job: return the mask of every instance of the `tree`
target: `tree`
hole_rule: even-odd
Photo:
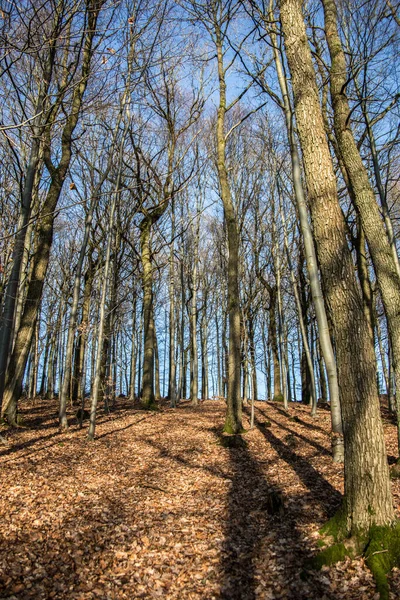
[[[351,127],[351,114],[346,92],[348,76],[345,56],[338,30],[336,5],[334,0],[323,0],[326,36],[331,60],[330,75],[330,87],[334,116],[334,129],[339,153],[346,171],[352,199],[358,211],[371,255],[380,292],[386,313],[391,342],[396,379],[400,382],[400,274],[396,247],[394,242],[390,219],[386,217],[390,229],[385,229],[370,181],[355,141]],[[398,447],[400,452],[400,394],[397,394],[398,436]]]
[[[326,300],[332,322],[336,349],[344,428],[345,456],[345,492],[338,525],[340,533],[358,536],[367,533],[373,525],[387,526],[393,524],[394,518],[379,402],[376,389],[374,348],[364,316],[361,296],[354,274],[353,265],[346,236],[346,227],[338,200],[335,177],[326,137],[313,64],[307,38],[300,0],[282,0],[279,5],[287,59],[292,79],[296,119],[303,158],[314,233]]]
[[[50,250],[53,238],[54,219],[55,211],[69,167],[72,155],[72,145],[74,131],[77,125],[84,95],[89,79],[93,54],[93,46],[97,30],[97,21],[105,0],[87,0],[85,7],[85,24],[81,33],[82,49],[81,67],[79,73],[79,78],[73,89],[69,110],[67,114],[60,138],[61,146],[61,155],[57,165],[53,163],[54,142],[51,138],[52,128],[48,125],[45,130],[43,151],[44,161],[50,175],[51,182],[42,208],[39,222],[35,234],[35,250],[31,270],[31,277],[27,292],[27,298],[15,342],[14,348],[9,360],[3,410],[10,424],[16,425],[16,413],[18,399],[21,393],[23,377],[34,331],[45,278],[49,261]],[[48,123],[53,124],[62,104],[64,94],[59,94],[49,110]]]

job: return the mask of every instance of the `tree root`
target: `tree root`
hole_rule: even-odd
[[[377,590],[381,600],[389,600],[389,589],[388,576],[393,568],[400,565],[400,520],[392,526],[372,526],[366,534],[353,535],[346,538],[343,518],[340,511],[319,531],[322,535],[321,545],[329,544],[314,557],[308,561],[304,565],[307,570],[319,570],[325,565],[332,565],[343,560],[347,557],[353,558],[362,555],[374,578]]]

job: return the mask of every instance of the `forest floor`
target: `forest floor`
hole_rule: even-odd
[[[111,415],[99,414],[96,441],[85,441],[86,430],[79,430],[72,412],[68,432],[58,432],[55,403],[40,402],[35,406],[21,403],[25,428],[4,432],[8,443],[0,447],[0,599],[129,599],[140,598],[253,600],[257,599],[336,600],[364,600],[377,598],[371,574],[361,558],[344,562],[301,578],[303,561],[317,550],[318,530],[338,507],[343,489],[343,469],[330,461],[329,412],[322,409],[314,420],[305,406],[291,404],[288,417],[279,404],[256,402],[256,427],[245,434],[245,448],[223,448],[220,433],[224,420],[225,402],[208,400],[195,409],[185,402],[176,409],[162,408],[158,413],[133,410],[125,399],[119,399]],[[384,418],[389,462],[394,462],[396,453],[395,427],[386,414]],[[392,598],[400,598],[400,573],[395,570],[392,581]],[[392,482],[395,505],[400,510],[400,481]],[[271,492],[284,503],[270,501]]]

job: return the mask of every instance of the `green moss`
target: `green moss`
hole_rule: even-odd
[[[343,543],[338,543],[340,544],[335,544],[326,548],[305,563],[305,567],[308,569],[319,570],[325,565],[329,566],[344,560],[350,553]]]
[[[400,566],[400,520],[392,526],[373,526],[366,532],[353,533],[352,538],[347,538],[346,523],[342,512],[338,511],[323,527],[320,532],[324,539],[319,542],[319,546],[333,539],[336,543],[325,548],[305,565],[307,569],[320,569],[324,565],[330,565],[343,560],[347,556],[351,557],[363,553],[366,563],[373,575],[381,600],[389,600],[389,586],[387,577],[394,566]],[[369,514],[374,514],[371,509]]]
[[[222,434],[219,439],[220,445],[225,448],[247,448],[247,443],[240,434],[236,435]]]
[[[283,403],[284,399],[283,394],[277,394],[273,396],[273,401]]]
[[[159,409],[159,407],[155,400],[153,400],[146,402],[142,402],[142,406],[144,410],[153,411],[158,411]]]
[[[332,518],[321,528],[319,533],[323,537],[332,537],[335,542],[339,542],[346,538],[348,533],[347,528],[346,521],[341,510],[338,510]]]
[[[231,425],[226,423],[224,426],[223,432],[227,433],[228,434],[234,434],[234,429]]]
[[[240,428],[240,431],[236,431],[236,430],[232,425],[232,424],[228,422],[229,423],[225,423],[224,427],[223,432],[230,435],[240,435],[241,433],[245,433],[245,429],[244,428]]]
[[[392,527],[388,526],[384,527],[372,526],[369,532],[369,542],[365,552],[365,556],[366,562],[374,577],[377,589],[380,595],[381,600],[389,600],[389,585],[387,580],[387,576],[394,566],[400,565],[400,522],[398,522]]]

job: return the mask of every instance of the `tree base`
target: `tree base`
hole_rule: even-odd
[[[333,541],[338,542],[329,545],[305,564],[305,569],[319,570],[325,565],[329,566],[341,561],[348,557],[353,558],[362,554],[374,578],[377,591],[380,596],[380,600],[389,600],[389,589],[388,576],[393,568],[400,565],[400,520],[392,526],[372,526],[367,533],[345,537],[345,523],[340,510],[319,532],[325,537],[321,541],[322,546]]]
[[[387,576],[394,567],[400,565],[400,522],[398,522],[392,527],[388,526],[384,527],[372,527],[369,532],[370,538],[367,546],[364,552],[366,563],[370,569],[375,579],[377,590],[379,592],[381,600],[389,600],[389,586]]]
[[[239,434],[245,433],[245,429],[242,426],[236,427],[233,426],[228,423],[225,423],[223,431],[223,433],[225,433],[229,435],[241,435]]]
[[[283,403],[284,401],[284,399],[283,394],[277,394],[273,396],[273,401],[276,402]]]
[[[158,411],[159,409],[159,407],[155,400],[153,399],[154,400],[146,401],[142,400],[141,402],[141,406],[143,410],[152,411]]]
[[[242,448],[247,448],[247,442],[243,438],[241,434],[228,434],[225,432],[220,435],[219,441],[221,446],[225,448],[235,449]],[[243,432],[244,434],[244,429]]]

